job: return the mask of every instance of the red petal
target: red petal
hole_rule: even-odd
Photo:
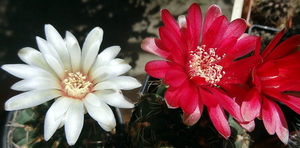
[[[261,79],[267,79],[269,76],[269,78],[273,77],[278,76],[279,72],[277,66],[275,65],[273,61],[268,61],[266,62],[262,64],[261,63],[257,69],[256,67],[256,75]]]
[[[222,13],[221,8],[217,5],[211,5],[208,9],[206,13],[206,15],[204,20],[203,33],[201,34],[207,34],[205,33],[209,30],[208,29],[216,18],[222,15]]]
[[[298,113],[299,115],[300,113],[300,98],[298,97],[293,96],[289,95],[282,95],[287,99],[280,99],[280,101],[281,101],[289,107],[294,111]]]
[[[281,93],[274,89],[268,89],[264,90],[264,92],[265,93],[270,96],[285,104],[289,107],[294,111],[298,113],[299,115],[300,113],[300,98],[295,96],[287,95]]]
[[[196,49],[199,44],[200,40],[202,25],[202,15],[201,10],[198,4],[194,3],[189,7],[188,12],[186,19],[188,25],[187,28],[185,36],[186,40],[187,40],[188,50],[189,51]]]
[[[221,35],[222,37],[222,38],[218,44],[217,43],[216,48],[218,48],[218,54],[220,55],[227,54],[231,54],[233,50],[234,51],[239,49],[233,48],[233,47],[236,43],[238,39],[242,36],[246,29],[246,23],[244,19],[237,19],[227,25],[225,26],[229,26],[225,29],[227,30]],[[252,51],[254,49],[253,47]],[[248,42],[250,42],[249,40]]]
[[[273,103],[276,109],[276,111],[277,115],[275,120],[276,124],[276,133],[280,140],[285,144],[287,144],[289,138],[289,134],[288,125],[287,126],[286,120],[282,111],[279,106],[275,103]]]
[[[221,89],[212,89],[209,91],[213,92],[213,93],[217,98],[219,102],[219,105],[223,108],[231,115],[236,119],[241,122],[242,121],[243,121],[240,110],[240,106],[231,98],[223,92],[222,91]]]
[[[232,99],[233,97],[235,101],[236,103],[237,101],[237,104],[241,105],[246,95],[249,90],[248,86],[247,86],[244,84],[234,84],[230,85],[220,85],[220,87],[226,91]]]
[[[187,46],[187,44],[182,41],[181,29],[180,28],[176,21],[173,17],[168,10],[164,9],[161,12],[161,16],[164,24],[167,29],[172,35],[173,40],[175,40],[176,44],[173,45],[179,44],[177,45],[183,54],[185,54],[185,52],[183,52],[187,50],[186,44]],[[175,49],[170,46],[169,45],[166,47],[171,47],[170,49]],[[175,56],[179,56],[176,52],[175,52]],[[159,31],[163,31],[165,30],[161,30]],[[162,35],[161,38],[163,38]],[[196,47],[195,45],[194,49]],[[186,53],[188,53],[187,51]]]
[[[188,86],[182,85],[182,86],[178,88],[181,90],[181,99],[179,101],[181,107],[184,113],[190,114],[194,113],[199,103],[199,98],[197,89],[193,86]]]
[[[208,85],[208,82],[206,82],[205,78],[197,76],[196,76],[191,79],[190,80],[191,83],[195,85]]]
[[[237,41],[238,37],[234,37],[233,36],[229,37],[225,39],[223,39],[218,42],[219,43],[215,45],[216,50],[217,48],[216,53],[217,51],[218,55],[227,55],[227,58],[229,54],[231,56],[235,59],[236,58],[238,58],[238,56],[231,53],[231,50],[235,48],[234,47]]]
[[[170,53],[164,50],[166,49],[161,42],[161,40],[153,38],[147,38],[143,40],[141,44],[141,48],[145,51],[153,54],[166,59],[170,54],[168,54]]]
[[[275,100],[279,101],[288,99],[286,95],[284,95],[276,89],[274,88],[266,88],[262,89],[262,92],[268,96],[275,99]]]
[[[300,68],[299,60],[300,58],[300,53],[299,51],[294,53],[293,53],[282,58],[277,60],[274,60],[274,63],[280,68],[285,68],[283,69],[290,68]]]
[[[255,126],[255,121],[253,120],[254,121],[246,122],[239,123],[242,128],[249,132],[252,132],[254,130]]]
[[[228,22],[227,18],[223,15],[215,19],[214,21],[209,27],[207,31],[208,32],[203,33],[202,42],[201,44],[206,46],[207,51],[209,48],[215,48],[217,44],[224,40],[221,40],[228,26]]]
[[[246,121],[252,121],[257,117],[259,116],[261,109],[261,97],[257,89],[256,88],[252,88],[248,93],[243,102],[242,101],[241,111],[243,118]]]
[[[167,47],[170,51],[171,57],[170,61],[171,60],[179,64],[184,65],[184,62],[186,57],[183,52],[187,52],[186,51],[182,51],[180,44],[180,40],[179,42],[178,40],[170,30],[164,26],[163,26],[159,28],[159,32],[161,40],[165,47]]]
[[[222,84],[222,83],[233,84],[243,83],[247,80],[249,75],[251,71],[257,64],[261,62],[261,60],[260,56],[252,56],[247,58],[246,58],[236,61],[235,61],[228,66],[230,67],[226,67],[222,65],[224,67],[225,75],[224,75],[219,83]],[[223,64],[222,60],[218,63]],[[245,64],[246,63],[248,64]]]
[[[188,78],[187,77],[186,73],[185,73],[182,71],[175,70],[171,70],[167,72],[164,80],[166,81],[164,82],[174,87],[179,87],[185,80],[186,82]]]
[[[234,49],[235,51],[231,51],[233,55],[237,56],[235,57],[240,57],[246,55],[248,53],[249,53],[257,48],[260,50],[260,47],[257,45],[260,45],[261,41],[260,37],[249,35],[245,35],[239,39],[238,40],[236,44],[232,49],[232,50]]]
[[[260,78],[261,80],[261,84],[263,89],[276,89],[276,91],[280,92],[280,90],[286,91],[284,90],[288,88],[289,87],[283,88],[282,87],[283,84],[288,82],[289,80],[287,78],[279,76],[274,76],[276,77],[264,77]]]
[[[223,36],[223,40],[225,40],[229,37],[237,37],[239,38],[242,34],[243,36],[243,34],[247,28],[246,21],[243,19],[235,19],[234,21],[230,22],[226,31]]]
[[[196,107],[196,110],[192,113],[191,114],[183,113],[183,121],[185,125],[190,126],[191,126],[197,123],[200,118],[202,113],[202,109],[199,109],[199,107]],[[199,104],[199,105],[203,106],[203,104]]]
[[[272,40],[267,46],[261,54],[264,59],[267,55],[268,56],[278,43],[284,34],[286,30],[285,28],[283,29],[275,35],[275,36]]]
[[[165,98],[169,106],[174,107],[181,107],[183,111],[184,112],[188,114],[192,114],[196,109],[197,106],[199,106],[199,99],[197,90],[193,86],[189,86],[189,84],[187,83],[183,83],[183,85],[177,88],[170,86],[169,87],[166,92],[165,94]]]
[[[227,139],[231,134],[231,130],[229,125],[228,122],[228,121],[223,111],[218,104],[216,107],[207,107],[210,118],[212,122],[217,130],[223,137]]]
[[[277,59],[285,56],[289,54],[294,51],[296,47],[299,46],[300,42],[300,35],[295,35],[287,39],[278,45],[265,59],[265,61],[271,60],[273,59]]]
[[[268,99],[263,97],[262,112],[262,119],[265,127],[267,131],[270,135],[273,135],[275,133],[276,129],[276,122],[273,120],[276,120],[277,116],[276,115],[276,109],[273,102],[269,100]]]
[[[166,90],[165,95],[166,102],[170,108],[176,108],[180,107],[180,104],[179,103],[181,91],[176,88],[172,87],[170,87]]]
[[[151,76],[157,78],[164,78],[167,71],[174,69],[180,69],[181,67],[177,64],[167,61],[161,60],[154,60],[156,61],[151,61],[146,64],[145,67],[145,71]]]
[[[256,71],[257,71],[255,67],[252,71],[251,75],[252,77],[252,82],[258,91],[258,92],[262,92],[261,91],[262,88],[261,83],[258,76],[257,77]]]
[[[218,105],[218,101],[215,95],[210,92],[209,93],[207,89],[199,88],[199,93],[201,96],[201,98],[203,102],[206,106],[212,107],[216,107]]]
[[[294,80],[288,80],[290,81],[286,81],[279,86],[278,91],[282,92],[287,91],[296,91],[300,92],[300,83],[298,80],[298,82]],[[299,81],[300,80],[299,77],[298,79]],[[298,75],[300,72],[300,70],[299,72]]]
[[[163,22],[166,27],[178,37],[180,37],[181,36],[180,29],[178,25],[176,20],[173,17],[168,10],[164,9],[162,9],[161,12],[161,17]]]

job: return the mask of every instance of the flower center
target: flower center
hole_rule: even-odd
[[[90,91],[91,93],[91,89],[92,83],[89,81],[88,81],[86,76],[82,75],[82,73],[81,72],[77,72],[75,73],[68,73],[68,75],[62,82],[64,90],[64,93],[68,96],[77,99],[83,99]]]
[[[216,48],[209,48],[209,50],[207,51],[205,51],[205,45],[203,45],[200,47],[198,46],[195,50],[190,52],[191,59],[189,61],[189,71],[190,77],[191,79],[196,76],[198,76],[204,78],[206,82],[212,85],[216,85],[221,79],[222,77],[225,73],[226,72],[222,70],[223,68],[222,66],[217,64],[225,55],[225,54],[220,57],[215,53]]]

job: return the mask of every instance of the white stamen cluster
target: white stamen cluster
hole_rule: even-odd
[[[62,81],[64,88],[64,93],[69,96],[75,98],[80,99],[85,97],[90,91],[90,87],[92,84],[91,82],[86,80],[88,78],[85,76],[83,76],[81,72],[77,72],[75,73],[68,73],[68,76]]]
[[[206,82],[212,84],[210,85],[215,85],[220,81],[222,77],[225,73],[225,71],[222,71],[223,67],[221,65],[215,64],[219,61],[225,56],[225,54],[220,57],[215,53],[216,48],[209,48],[208,51],[205,51],[206,46],[204,45],[200,46],[202,47],[198,46],[195,50],[190,52],[190,56],[191,56],[189,63],[189,69],[190,67],[189,73],[191,78],[198,76],[204,78]]]

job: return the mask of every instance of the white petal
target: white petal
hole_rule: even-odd
[[[109,47],[103,50],[98,56],[100,61],[99,62],[103,64],[103,65],[108,63],[116,57],[119,53],[121,49],[120,46],[112,46],[110,47]]]
[[[126,76],[120,76],[118,77],[113,78],[106,80],[113,83],[120,89],[123,90],[130,90],[141,86],[141,83],[137,81],[138,80],[132,77]]]
[[[110,125],[106,125],[102,123],[98,122],[98,123],[104,130],[109,132],[113,130],[115,127],[116,126]]]
[[[65,122],[65,116],[62,116],[61,122],[58,127],[58,128],[62,128],[60,127],[64,126]]]
[[[51,107],[55,110],[54,113],[54,119],[56,120],[63,116],[65,114],[73,100],[72,98],[68,98],[68,97],[63,96],[61,97],[54,102]]]
[[[88,54],[88,52],[96,53],[97,54],[98,54],[99,48],[94,50],[98,50],[97,51],[97,53],[96,52],[96,51],[90,51],[92,46],[92,45],[96,47],[100,46],[101,43],[103,38],[103,30],[99,27],[95,27],[87,36],[83,45],[82,50],[82,57],[81,61],[83,62],[81,62],[83,65],[84,61],[85,61],[89,58],[91,57],[87,56]],[[96,43],[97,41],[97,45],[93,43]],[[90,67],[86,68],[89,69],[90,69]],[[94,58],[93,60],[95,60]],[[85,66],[84,64],[83,66]],[[86,72],[85,74],[87,74]]]
[[[112,90],[115,92],[118,90],[117,84],[116,86],[114,83],[108,81],[104,81],[99,83],[98,83],[93,87],[93,91],[100,90],[109,90],[107,89]]]
[[[81,50],[77,40],[74,35],[67,31],[66,36],[66,42],[68,50],[70,57],[72,69],[73,72],[75,72],[79,71],[81,58]]]
[[[99,41],[100,41],[101,44],[103,37],[103,32],[102,28],[98,27],[95,27],[94,29],[90,31],[85,40],[83,46],[82,50],[83,50],[82,56],[85,57],[86,57],[86,54],[94,42]]]
[[[88,72],[90,69],[90,68],[95,61],[96,59],[96,57],[99,51],[100,45],[100,41],[97,41],[93,43],[88,51],[86,51],[85,56],[84,58],[83,56],[83,60],[81,64],[82,64],[81,66],[81,70],[82,69],[84,74],[88,74]]]
[[[123,64],[129,64],[123,59],[117,58],[112,60],[106,65],[109,66],[113,66]]]
[[[69,107],[69,108],[66,113],[65,118],[65,128],[66,138],[69,145],[71,146],[75,144],[81,132],[83,126],[84,116],[84,109],[83,102],[77,99],[73,99],[73,101]]]
[[[109,67],[107,66],[101,66],[99,67],[95,70],[89,73],[89,78],[90,76],[91,80],[93,80],[98,77],[101,76],[101,78],[105,77],[109,74],[106,73],[107,69],[109,69]]]
[[[89,93],[85,98],[84,100],[85,100],[92,105],[96,107],[100,107],[101,103],[100,98],[94,94],[93,93]]]
[[[47,71],[44,70],[39,68],[24,64],[6,64],[1,67],[1,68],[13,75],[20,78],[25,79],[27,79],[35,77],[48,77],[52,79],[57,79],[56,77]]]
[[[83,100],[85,106],[90,116],[98,122],[107,126],[114,128],[116,124],[116,123],[113,112],[112,111],[108,105],[103,102],[101,102],[101,106],[100,107],[96,107],[92,105],[88,102],[85,100]]]
[[[132,68],[131,67],[129,64],[120,64],[118,65],[114,65],[108,66],[108,68],[105,72],[105,73],[95,78],[93,81],[97,83],[101,81],[102,81],[112,78],[116,77],[123,74]],[[93,72],[95,73],[99,73],[98,70],[100,69],[95,69],[97,70]],[[101,68],[100,70],[102,70]]]
[[[65,65],[61,65],[59,61],[57,59],[50,55],[47,54],[45,55],[44,56],[47,62],[61,79],[64,79],[65,77],[65,73],[66,75],[65,71],[65,67],[62,67]]]
[[[38,67],[54,74],[54,71],[52,69],[45,60],[41,52],[38,51],[34,49],[29,47],[26,47],[19,50],[18,54],[21,60],[30,65]]]
[[[116,57],[119,53],[121,49],[120,46],[113,46],[109,47],[105,49],[98,55],[96,60],[94,64],[91,69],[91,71],[93,71],[97,68],[99,67],[107,64]]]
[[[124,60],[115,59],[111,61],[107,66],[109,66],[109,70],[108,71],[115,76],[117,76],[123,74],[129,70],[131,69],[131,67],[128,63],[124,62]]]
[[[76,38],[71,32],[67,31],[66,30],[66,35],[65,39],[67,48],[72,46],[73,44],[78,43],[78,40]]]
[[[57,61],[58,59],[61,64],[62,62],[60,58],[59,55],[55,49],[50,43],[43,39],[39,37],[36,37],[36,39],[39,49],[43,55],[47,54],[51,55],[57,59]]]
[[[94,92],[101,100],[110,105],[118,108],[133,108],[134,106],[134,104],[126,100],[123,95],[121,91],[120,90],[118,91],[103,90],[99,90]]]
[[[71,70],[71,66],[69,54],[67,48],[63,39],[56,29],[52,26],[52,25],[49,24],[45,25],[45,32],[47,41],[55,48],[61,59],[62,63],[63,63],[65,68],[69,71]]]
[[[45,119],[44,128],[44,138],[46,141],[50,139],[55,132],[59,127],[59,124],[60,126],[62,119],[65,117],[61,116],[60,118],[55,118],[54,113],[56,112],[56,108],[52,105],[47,112]]]
[[[22,109],[36,106],[43,103],[48,101],[59,96],[60,96],[61,92],[57,90],[32,90],[34,91],[25,92],[15,96],[11,98],[7,101],[5,103],[5,110],[9,111]]]
[[[61,89],[61,87],[58,81],[49,78],[43,77],[39,77],[35,78],[22,80],[14,84],[11,88],[11,89],[21,91],[37,90],[44,89]]]

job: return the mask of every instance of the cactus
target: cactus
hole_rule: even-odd
[[[44,118],[46,112],[53,102],[54,101],[50,101],[35,107],[17,111],[13,112],[13,118],[8,125],[10,129],[8,137],[9,137],[9,141],[7,147],[28,148],[33,148],[50,147],[54,148],[69,147],[66,140],[65,136],[64,127],[57,130],[50,140],[46,142],[43,138]],[[122,138],[123,128],[121,124],[119,124],[114,132],[107,132],[102,129],[95,120],[91,118],[88,114],[85,114],[85,119],[83,128],[80,136],[77,143],[73,146],[78,148],[95,147],[117,147],[122,144],[115,141],[120,141]],[[119,115],[118,109],[113,109],[115,114]],[[122,122],[121,119],[117,119],[117,123]]]
[[[184,147],[195,147],[226,148],[236,148],[249,147],[251,139],[249,135],[237,124],[231,116],[227,116],[232,130],[231,138],[225,139],[216,131],[209,118],[206,112],[204,112],[198,123],[192,126],[187,126],[182,123],[182,113],[181,109],[169,109],[166,104],[163,98],[164,91],[167,87],[160,80],[147,76],[140,94],[138,103],[136,105],[130,121],[127,126],[128,137],[129,141],[128,147],[150,147],[161,148]]]

